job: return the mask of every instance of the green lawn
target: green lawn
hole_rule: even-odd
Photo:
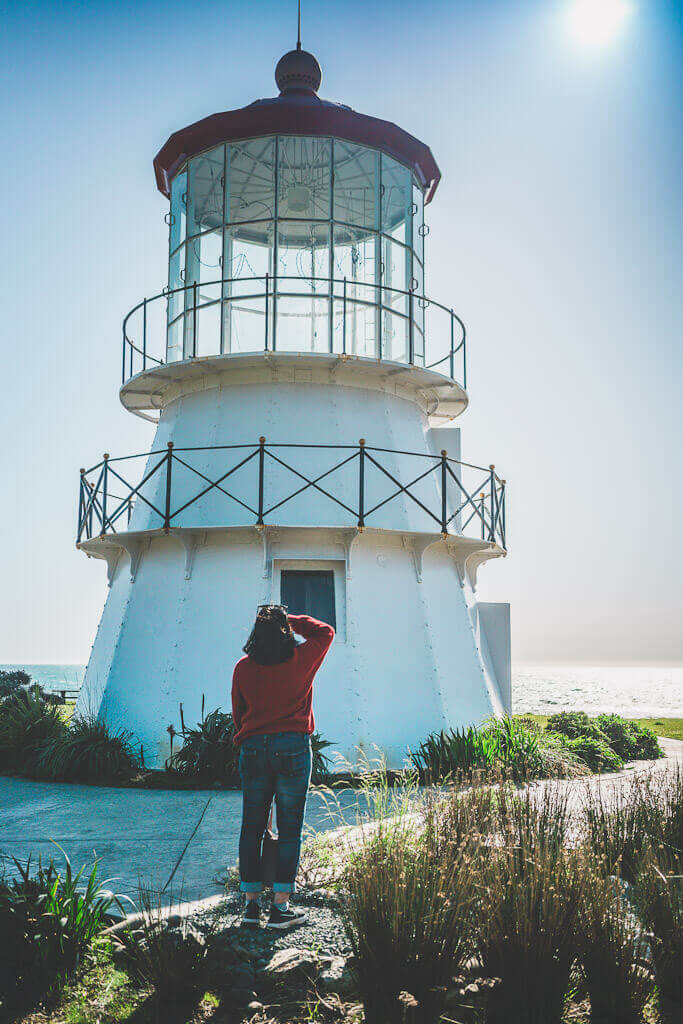
[[[676,739],[683,740],[683,718],[671,718],[664,717],[660,718],[643,718],[631,719],[640,725],[648,727],[658,736]],[[515,718],[524,717],[529,718],[533,720],[543,727],[547,724],[549,715],[526,715],[522,716],[516,715]]]

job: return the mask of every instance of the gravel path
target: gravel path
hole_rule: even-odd
[[[228,895],[212,910],[200,912],[193,916],[193,923],[201,930],[208,930],[216,921],[216,932],[219,939],[233,946],[237,943],[249,952],[250,959],[267,961],[276,950],[294,948],[310,951],[322,951],[326,954],[335,954],[349,955],[351,951],[340,919],[338,899],[327,893],[316,891],[296,893],[295,905],[310,912],[307,921],[296,927],[284,932],[266,928],[239,927],[244,901],[243,896],[237,892]],[[265,907],[271,905],[269,899]]]

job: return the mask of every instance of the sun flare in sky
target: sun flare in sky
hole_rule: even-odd
[[[568,30],[578,44],[584,48],[596,50],[609,45],[621,32],[634,11],[634,4],[628,0],[570,0],[566,13],[566,19]]]

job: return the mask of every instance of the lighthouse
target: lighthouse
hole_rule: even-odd
[[[298,44],[276,66],[277,96],[205,118],[172,134],[153,160],[157,187],[168,202],[169,269],[167,286],[138,302],[123,320],[120,400],[127,411],[158,424],[151,451],[111,452],[80,472],[77,547],[107,564],[108,593],[77,706],[137,735],[149,765],[163,765],[182,703],[186,722],[198,720],[202,709],[229,708],[232,671],[261,603],[279,603],[333,624],[337,638],[315,684],[316,727],[349,762],[380,753],[395,768],[432,731],[476,723],[511,710],[509,605],[477,600],[477,574],[485,561],[506,555],[505,481],[493,464],[462,461],[458,419],[468,406],[466,326],[449,302],[429,297],[425,282],[426,214],[441,178],[430,148],[395,124],[319,97],[322,74],[317,59]]]

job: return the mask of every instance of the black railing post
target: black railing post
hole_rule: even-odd
[[[361,438],[359,441],[359,506],[358,525],[359,529],[363,529],[364,525],[365,469],[365,439]]]
[[[454,379],[454,314],[451,308],[450,315],[450,358],[449,362],[451,379]]]
[[[467,388],[467,365],[466,342],[466,328],[463,327],[463,338],[462,342],[463,354],[463,387],[465,391]]]
[[[122,330],[122,384],[125,384],[126,374],[126,338],[125,321]]]
[[[131,518],[132,514],[132,509],[133,503],[132,498],[129,498],[127,508],[127,524],[130,525]]]
[[[501,480],[501,497],[500,501],[501,509],[501,536],[503,548],[506,548],[506,530],[505,507],[505,500],[506,496],[505,492],[506,486],[506,480]]]
[[[414,364],[414,325],[413,321],[414,311],[414,293],[412,288],[408,292],[409,306],[409,364]]]
[[[172,475],[173,442],[169,441],[167,445],[168,450],[166,458],[166,487],[165,502],[164,525],[164,531],[168,534],[170,526],[171,485]]]
[[[259,439],[259,470],[258,493],[258,514],[257,525],[263,525],[264,488],[265,443],[266,439],[263,435]]]
[[[346,354],[347,325],[346,321],[347,311],[347,279],[345,275],[343,282],[343,334],[342,336],[343,340],[342,349],[344,354]]]
[[[146,297],[143,301],[143,371],[146,370],[146,358],[147,336],[147,300]]]
[[[480,496],[479,509],[481,521],[481,539],[484,540],[485,538],[485,492],[480,492]]]
[[[444,538],[447,534],[447,450],[441,450],[441,488],[442,492],[441,497],[441,531]]]
[[[495,541],[495,472],[494,474],[495,467],[492,463],[490,466],[490,503],[490,530],[489,541]]]
[[[108,479],[108,467],[109,453],[104,453],[103,458],[104,462],[102,478],[102,527],[100,536],[104,536],[107,531],[107,501]]]
[[[193,319],[192,356],[196,358],[197,346],[197,282],[193,281]]]
[[[89,499],[88,524],[87,529],[88,535],[88,539],[92,539],[92,524],[93,518],[94,498],[93,493],[95,490],[95,484],[86,482],[89,493]]]
[[[269,309],[269,275],[267,272],[265,275],[265,334],[264,349],[268,351],[268,339],[269,331],[268,327]]]
[[[85,486],[84,476],[85,474],[85,468],[80,468],[80,487],[79,500],[78,523],[77,543],[79,543],[81,538],[81,534],[85,524],[84,519],[84,514],[86,506],[84,486]]]

